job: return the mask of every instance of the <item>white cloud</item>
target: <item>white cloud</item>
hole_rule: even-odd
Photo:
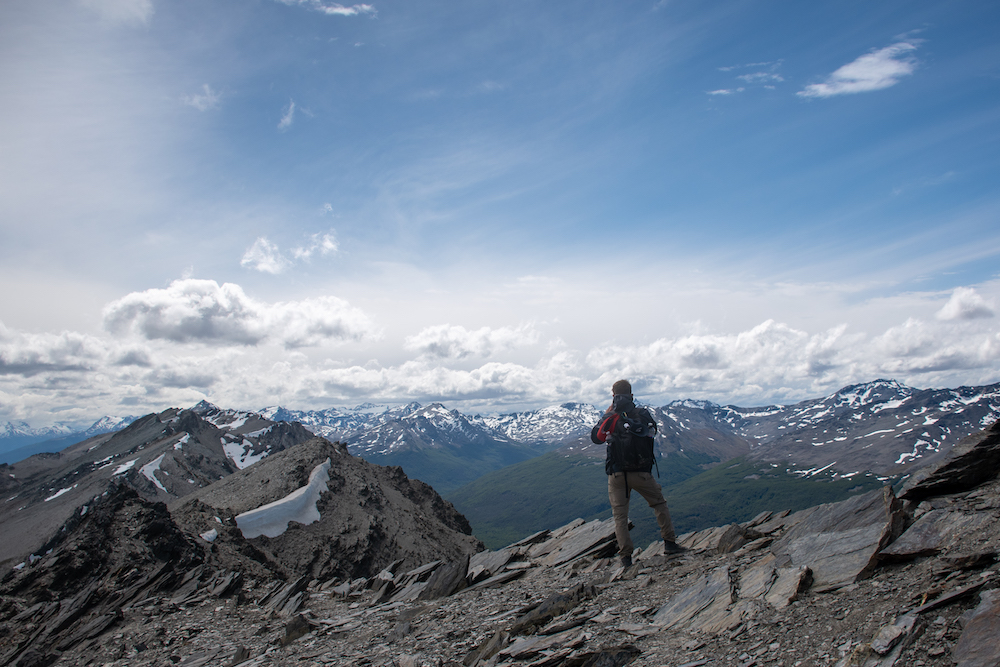
[[[277,245],[271,242],[265,237],[259,237],[254,243],[244,254],[240,262],[241,266],[265,273],[280,274],[289,266],[289,262],[281,253]]]
[[[302,6],[310,10],[315,11],[329,15],[346,16],[368,15],[373,16],[378,15],[374,5],[368,4],[357,4],[350,6],[346,6],[336,3],[328,3],[321,0],[277,0],[283,4],[291,6]]]
[[[737,78],[745,81],[750,84],[757,83],[784,82],[783,77],[777,74],[768,72],[756,72],[738,76]]]
[[[229,345],[258,345],[265,342],[278,343],[286,349],[376,338],[378,334],[368,316],[341,299],[329,296],[282,303],[268,304],[249,298],[238,285],[227,283],[220,285],[212,280],[175,280],[165,289],[153,289],[130,294],[108,305],[104,312],[105,329],[115,334],[133,334],[148,340],[166,340],[178,343],[202,342]]]
[[[309,261],[316,253],[325,258],[338,252],[339,246],[334,229],[326,232],[315,233],[307,237],[307,243],[292,249],[289,256],[284,255],[278,246],[265,237],[259,237],[250,248],[246,250],[240,262],[241,266],[261,272],[277,275],[290,268],[296,261]]]
[[[293,123],[296,106],[294,100],[290,100],[289,104],[286,108],[281,119],[278,124],[278,129],[282,131],[287,130]]]
[[[116,24],[148,24],[154,11],[152,0],[80,0],[83,6],[95,12],[105,21]]]
[[[310,241],[308,245],[296,248],[292,250],[293,257],[298,260],[308,260],[317,252],[322,256],[327,256],[336,253],[339,248],[334,232],[332,230],[325,233],[317,233],[310,236]]]
[[[218,108],[221,101],[221,93],[215,91],[207,84],[203,84],[201,93],[183,97],[184,103],[200,111],[205,111]]]
[[[108,335],[24,333],[0,327],[0,419],[32,417],[68,405],[67,417],[161,410],[170,405],[191,405],[203,397],[226,406],[252,408],[275,403],[303,409],[364,402],[442,401],[462,410],[501,410],[550,405],[571,400],[601,403],[612,381],[628,376],[641,400],[658,405],[683,397],[750,406],[826,395],[846,385],[885,377],[917,387],[987,384],[1000,380],[1000,335],[989,299],[997,292],[993,282],[956,290],[946,298],[932,293],[913,295],[909,301],[923,316],[906,315],[874,331],[863,332],[845,324],[814,329],[773,320],[727,332],[705,322],[650,341],[594,344],[582,338],[568,344],[556,323],[545,323],[556,332],[549,339],[533,325],[471,328],[447,324],[419,328],[414,334],[386,341],[365,312],[333,296],[269,304],[249,297],[239,286],[207,280],[177,280],[166,288],[129,294],[108,305],[103,314]],[[892,308],[881,300],[870,307],[884,313]],[[374,359],[388,354],[387,364]]]
[[[797,92],[798,96],[820,98],[878,90],[893,86],[903,77],[911,74],[916,70],[917,62],[912,55],[919,43],[918,39],[896,43],[884,48],[872,51],[841,67],[828,76],[823,83],[807,85],[804,90]]]
[[[947,304],[936,313],[936,317],[941,320],[968,320],[995,317],[995,309],[971,287],[959,287],[954,290]]]
[[[534,344],[538,341],[539,335],[530,325],[523,325],[516,328],[504,327],[493,329],[486,327],[471,331],[461,326],[445,324],[426,328],[417,334],[406,339],[404,345],[405,349],[441,359],[461,359],[472,356],[481,357],[489,357],[497,353]]]

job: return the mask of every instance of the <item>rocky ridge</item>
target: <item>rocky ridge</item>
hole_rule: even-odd
[[[438,558],[409,568],[396,561],[379,563],[379,571],[366,577],[270,578],[234,572],[183,530],[175,555],[161,556],[159,568],[115,585],[50,575],[69,554],[55,553],[6,577],[2,583],[0,660],[23,667],[42,665],[286,665],[511,666],[610,665],[810,665],[865,666],[996,665],[1000,659],[1000,581],[996,559],[1000,549],[1000,481],[996,479],[1000,425],[963,440],[950,459],[910,481],[896,496],[889,488],[795,513],[766,512],[748,522],[687,534],[680,540],[690,551],[667,557],[658,542],[635,554],[631,568],[617,566],[610,522],[574,522],[558,530],[539,533],[498,551]],[[141,505],[121,514],[134,524],[142,512],[162,521],[162,515]],[[120,579],[130,571],[111,562],[103,570]],[[141,542],[155,545],[149,536],[175,534],[166,523]],[[134,545],[134,563],[157,552]],[[99,599],[104,589],[105,606],[88,608],[82,600]]]
[[[45,537],[107,490],[109,485],[124,483],[148,500],[168,502],[187,495],[266,457],[314,438],[313,434],[295,423],[271,422],[251,413],[235,420],[213,411],[211,406],[201,405],[198,410],[171,409],[136,420],[125,429],[88,439],[56,453],[38,454],[12,465],[0,464],[0,529],[6,539],[0,541],[0,562],[11,566],[36,549]],[[215,418],[222,426],[213,423],[207,418]]]

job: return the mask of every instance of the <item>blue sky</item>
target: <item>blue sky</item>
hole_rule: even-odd
[[[570,401],[603,402],[613,380],[629,376],[641,398],[656,404],[686,397],[746,405],[799,400],[884,376],[921,388],[1000,382],[1000,194],[1000,8],[991,3],[872,2],[378,2],[345,6],[322,0],[68,0],[43,3],[9,0],[0,12],[0,420],[85,422],[105,414],[137,414],[207,399],[225,407],[318,408],[362,402],[439,401],[464,410],[499,411]]]

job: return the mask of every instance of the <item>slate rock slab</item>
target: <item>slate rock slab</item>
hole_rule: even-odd
[[[587,553],[599,545],[615,540],[614,523],[613,519],[597,520],[581,524],[564,534],[559,536],[555,535],[544,543],[533,547],[529,553],[533,558],[537,554],[540,561],[545,566],[554,567],[571,561]]]
[[[958,667],[994,667],[1000,663],[1000,594],[1000,590],[991,590],[980,593],[980,603],[965,626],[957,644],[952,652],[952,657],[956,662]]]
[[[901,503],[888,486],[838,503],[825,504],[799,512],[789,518],[790,527],[782,537],[771,545],[771,552],[777,556],[790,556],[792,565],[809,568],[812,572],[814,585],[818,591],[834,590],[868,576],[877,565],[877,554],[888,544],[902,533],[906,519]]]
[[[516,619],[510,630],[510,635],[526,634],[530,633],[545,625],[555,617],[563,615],[577,606],[582,602],[596,596],[596,590],[593,585],[579,584],[565,592],[552,594],[536,607]]]
[[[658,610],[653,619],[654,623],[666,629],[685,626],[708,609],[725,611],[734,599],[734,589],[731,567],[722,566],[705,575],[695,583],[674,596]]]
[[[880,558],[887,560],[903,560],[935,554],[946,548],[961,535],[977,531],[990,521],[990,517],[983,513],[969,513],[945,510],[933,510],[923,515],[894,542],[880,553]]]

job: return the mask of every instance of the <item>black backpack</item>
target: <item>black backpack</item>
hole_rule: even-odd
[[[650,472],[655,462],[654,449],[654,437],[658,427],[647,409],[634,409],[616,414],[609,419],[616,419],[607,441],[608,451],[606,470],[609,475],[615,469],[624,472]]]

